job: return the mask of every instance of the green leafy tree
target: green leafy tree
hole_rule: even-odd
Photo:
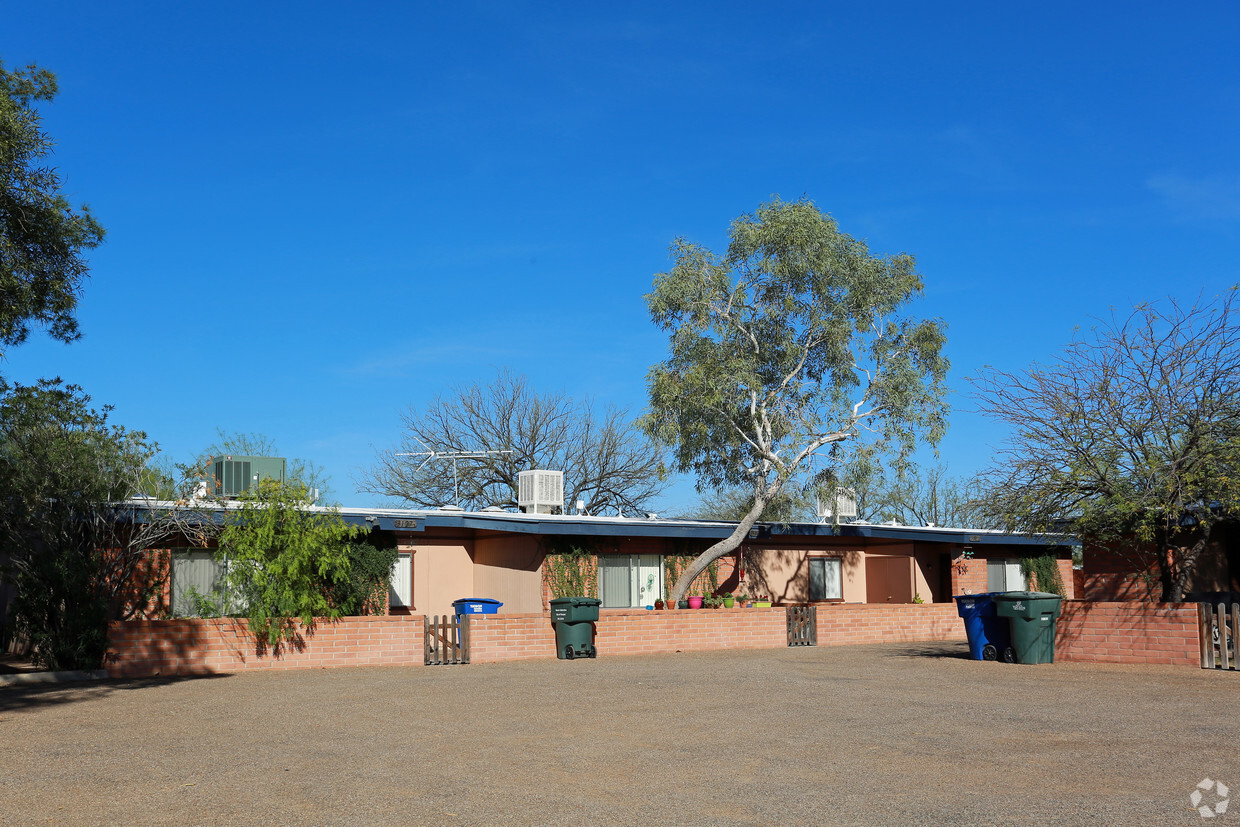
[[[147,561],[146,548],[159,537],[163,528],[131,524],[125,501],[134,491],[156,447],[143,433],[108,423],[109,408],[95,409],[80,388],[45,379],[33,386],[9,385],[0,380],[0,560],[17,591],[13,609],[17,630],[30,638],[35,661],[51,669],[94,669],[100,667],[106,646],[106,622],[132,617],[147,605],[153,583],[140,586],[136,575]]]
[[[81,286],[89,271],[83,252],[99,245],[105,232],[84,206],[77,210],[62,196],[60,175],[46,161],[55,143],[42,129],[36,103],[51,101],[58,91],[55,75],[32,65],[23,70],[8,71],[0,63],[0,357],[6,347],[21,344],[28,336],[32,324],[44,326],[52,337],[68,342],[80,336],[74,312]]]
[[[741,521],[752,506],[752,493],[744,488],[732,487],[701,492],[699,502],[685,517],[689,519],[728,521]],[[799,490],[783,490],[766,508],[762,516],[765,521],[785,523],[800,522],[812,522],[817,519],[814,501]]]
[[[809,201],[785,202],[776,199],[733,221],[727,253],[723,257],[681,238],[672,246],[673,268],[655,277],[654,290],[646,298],[654,322],[670,335],[670,357],[649,371],[650,412],[643,422],[651,435],[673,447],[677,468],[696,474],[700,490],[742,486],[750,492],[750,506],[731,535],[703,552],[680,576],[671,596],[679,600],[692,580],[712,562],[737,548],[753,524],[788,484],[801,479],[803,488],[835,478],[841,468],[866,465],[900,474],[921,438],[935,444],[945,429],[944,383],[948,364],[940,352],[945,338],[942,323],[901,317],[897,312],[923,289],[911,256],[873,257],[864,243],[839,231],[837,223]],[[809,460],[825,448],[827,468],[812,474]]]
[[[345,616],[352,616],[375,613],[381,609],[386,613],[392,570],[399,558],[399,552],[395,547],[381,548],[368,543],[353,542],[346,546],[349,565],[347,574],[328,588],[329,601]]]
[[[868,521],[881,522],[892,520],[904,525],[991,529],[1003,528],[1002,524],[987,513],[982,506],[983,490],[978,480],[952,477],[942,465],[913,469],[900,480],[871,479],[859,489],[865,493],[857,498],[865,504],[858,509],[869,511]]]
[[[1137,306],[1126,318],[1111,317],[1071,344],[1060,357],[1016,374],[988,368],[973,379],[981,411],[1009,425],[1012,432],[984,476],[988,510],[1010,528],[1034,532],[1061,532],[1067,524],[1089,546],[1105,547],[1127,558],[1135,573],[1151,573],[1161,580],[1163,600],[1180,602],[1217,525],[1240,514],[1240,329],[1234,317],[1235,287],[1219,297],[1185,308],[1176,303]]]
[[[310,507],[304,485],[264,479],[240,499],[239,508],[229,512],[228,523],[220,535],[216,558],[228,566],[223,578],[223,592],[248,612],[251,632],[261,641],[274,647],[297,636],[296,618],[309,629],[318,617],[332,619],[342,616],[342,607],[328,598],[332,591],[348,580],[351,564],[348,545],[362,530],[346,523],[336,510]]]

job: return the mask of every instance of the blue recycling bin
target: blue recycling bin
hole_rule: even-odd
[[[461,598],[453,602],[455,615],[476,614],[496,614],[502,602],[493,599],[481,598]]]
[[[1006,617],[999,617],[994,599],[995,593],[984,593],[973,595],[958,595],[953,597],[957,601],[958,613],[964,622],[971,658],[975,660],[1002,660],[1009,663],[1015,662],[1015,654],[1011,644],[1010,623]]]

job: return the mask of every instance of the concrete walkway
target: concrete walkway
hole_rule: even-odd
[[[0,687],[0,823],[151,824],[727,824],[1198,824],[1188,796],[1205,776],[1240,790],[1240,675],[1182,668],[1059,664],[1028,667],[967,661],[963,644],[897,644],[438,667],[345,669],[260,673],[207,679],[123,681]]]

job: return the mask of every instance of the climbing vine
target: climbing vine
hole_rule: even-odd
[[[1021,570],[1031,588],[1035,588],[1040,591],[1064,596],[1065,590],[1056,557],[1049,554],[1045,554],[1038,557],[1025,558],[1021,560]]]
[[[575,596],[597,597],[598,583],[597,557],[593,549],[584,547],[571,542],[552,541],[546,551],[544,566],[544,578],[552,598]]]

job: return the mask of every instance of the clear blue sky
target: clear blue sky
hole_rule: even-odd
[[[0,58],[10,68],[34,61],[58,74],[62,95],[43,111],[70,199],[88,202],[108,230],[80,304],[83,340],[66,346],[39,335],[10,353],[0,372],[21,382],[55,374],[81,384],[122,423],[147,430],[173,457],[188,458],[214,439],[216,429],[267,433],[286,456],[310,458],[330,472],[337,497],[350,506],[376,502],[354,489],[353,476],[399,436],[399,412],[506,366],[528,375],[536,386],[643,409],[646,369],[664,355],[665,339],[650,323],[642,299],[677,234],[723,249],[730,220],[772,196],[809,197],[877,253],[914,253],[928,289],[919,311],[947,321],[956,411],[941,456],[958,475],[982,467],[1002,432],[969,412],[964,379],[984,363],[1013,370],[1052,356],[1092,317],[1170,295],[1188,301],[1239,282],[1240,202],[1240,7],[1233,3],[962,3],[650,3],[646,4],[314,2],[7,2],[0,3]],[[671,512],[695,499],[683,483],[660,506]]]

